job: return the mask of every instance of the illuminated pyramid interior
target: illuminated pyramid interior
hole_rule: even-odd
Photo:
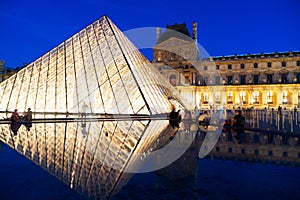
[[[9,117],[12,110],[17,109],[22,112],[28,108],[32,109],[34,119],[48,119],[67,118],[80,115],[82,104],[87,104],[87,113],[96,116],[115,115],[124,114],[150,116],[169,112],[171,103],[179,107],[184,105],[176,91],[159,73],[110,20],[105,16],[94,22],[21,70],[16,74],[0,84],[0,111],[0,117]],[[141,159],[133,153],[148,151],[163,134],[171,135],[175,131],[168,126],[168,120],[153,121],[149,118],[144,120],[112,121],[61,121],[57,120],[52,123],[34,123],[29,131],[23,125],[18,129],[18,134],[14,136],[9,123],[0,125],[0,139],[8,145],[34,162],[80,193],[92,199],[104,199],[108,198],[128,181],[132,174],[127,174],[122,170],[130,165],[134,165],[136,159]],[[142,138],[146,135],[151,135],[151,137]]]

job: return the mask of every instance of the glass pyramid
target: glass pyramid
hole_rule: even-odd
[[[156,115],[160,116],[170,112],[170,105],[175,104],[177,108],[183,108],[184,104],[176,91],[108,18],[104,16],[97,20],[21,70],[16,74],[0,84],[0,117],[8,118],[14,109],[21,111],[31,108],[33,112],[33,123],[30,129],[23,125],[19,127],[17,135],[13,134],[10,123],[0,123],[0,140],[55,176],[75,190],[91,199],[104,199],[108,198],[128,181],[133,173],[126,173],[125,168],[134,166],[142,153],[154,148],[158,141],[168,140],[169,136],[176,131],[170,127],[167,120],[150,120]],[[120,120],[113,120],[123,115],[128,116],[141,116],[146,118],[140,119],[131,118]],[[87,118],[77,118],[83,111],[81,106],[86,105]],[[106,116],[114,116],[108,121]],[[93,118],[89,116],[97,116]]]
[[[51,114],[66,113],[73,114],[80,113],[84,104],[86,104],[86,112],[94,114],[108,113],[111,114],[142,114],[151,115],[163,113],[168,113],[170,110],[170,98],[179,101],[178,94],[151,64],[135,47],[115,25],[105,16],[86,27],[21,70],[19,72],[0,84],[0,93],[3,94],[0,98],[0,107],[2,111],[12,111],[17,108],[20,112],[30,107],[33,112]]]

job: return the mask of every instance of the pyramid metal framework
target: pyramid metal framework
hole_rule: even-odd
[[[170,106],[169,98],[179,100],[179,97],[176,91],[160,74],[113,23],[105,16],[94,22],[24,68],[4,82],[0,83],[0,93],[3,94],[0,98],[0,111],[12,111],[15,109],[22,111],[31,108],[34,112],[47,113],[80,113],[84,104],[86,104],[86,112],[96,114],[104,113],[115,114],[144,114],[151,115],[169,112]]]
[[[48,119],[41,123],[35,122],[29,131],[23,124],[19,129],[17,135],[14,135],[9,124],[0,124],[0,140],[55,176],[75,190],[91,199],[104,199],[108,198],[128,181],[132,174],[124,171],[126,167],[135,165],[137,159],[141,159],[139,153],[147,152],[155,146],[158,141],[164,141],[158,138],[167,138],[176,131],[170,127],[167,120],[152,120],[150,116],[144,120],[106,121],[105,117],[95,122],[89,121],[89,116],[76,122],[69,122],[70,117],[75,116],[82,112],[82,106],[86,104],[87,113],[93,115],[107,116],[104,114],[121,115],[127,114],[136,116],[155,115],[169,112],[171,103],[180,106],[185,106],[176,91],[159,73],[110,20],[105,15],[71,37],[5,81],[0,84],[0,117],[10,117],[7,113],[17,109],[21,111],[30,107],[34,111],[33,119]],[[50,124],[50,119],[54,119]],[[61,121],[57,118],[66,120]]]

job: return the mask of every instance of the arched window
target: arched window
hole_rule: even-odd
[[[288,100],[288,92],[287,91],[283,91],[282,94],[282,104],[287,104]]]
[[[233,93],[232,92],[228,92],[227,97],[227,103],[233,103]]]
[[[273,92],[272,91],[268,91],[267,94],[267,102],[268,104],[272,104],[273,102]]]
[[[253,103],[255,104],[259,104],[259,92],[258,91],[254,91],[253,94]]]
[[[204,99],[204,103],[208,103],[209,99],[209,94],[206,92],[204,92],[204,97],[203,101]]]
[[[215,93],[215,103],[221,103],[221,96],[219,92]]]
[[[240,101],[243,101],[241,102],[246,103],[246,92],[242,91],[241,93],[240,91]]]

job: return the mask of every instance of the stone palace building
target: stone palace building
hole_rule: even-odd
[[[296,51],[253,54],[222,56],[215,57],[204,55],[206,53],[201,46],[197,44],[197,23],[193,22],[192,35],[188,30],[185,23],[181,24],[167,25],[166,29],[163,33],[161,28],[157,28],[156,36],[157,40],[156,44],[153,48],[153,60],[152,62],[165,78],[169,80],[172,85],[195,107],[202,109],[215,108],[213,109],[225,108],[229,109],[236,108],[278,108],[278,106],[288,109],[300,108],[300,52]]]

